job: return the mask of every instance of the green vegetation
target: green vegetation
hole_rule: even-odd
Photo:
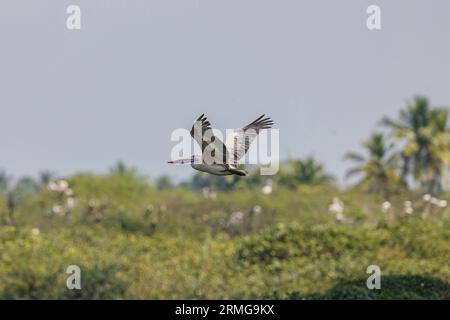
[[[363,147],[369,152],[369,158],[366,160],[364,156],[351,152],[347,153],[344,158],[357,163],[359,165],[347,171],[347,177],[350,177],[354,175],[363,174],[363,178],[358,184],[362,189],[371,192],[382,193],[388,196],[398,185],[399,180],[396,171],[397,154],[391,152],[393,148],[393,144],[386,145],[384,134],[378,133],[374,133],[368,140],[363,142]]]
[[[411,175],[413,179],[418,182],[421,189],[431,193],[437,193],[442,191],[443,183],[443,179],[450,164],[450,132],[447,125],[448,117],[448,109],[444,108],[434,108],[430,107],[428,99],[424,97],[419,96],[409,103],[406,109],[401,110],[398,121],[386,117],[382,119],[381,123],[385,126],[391,128],[392,134],[395,140],[405,142],[404,147],[399,152],[403,160],[401,173],[402,181],[407,184],[406,178]]]
[[[334,177],[326,172],[322,164],[316,162],[313,157],[307,157],[306,159],[290,160],[288,162],[283,168],[279,177],[279,184],[291,188],[295,188],[299,185],[305,184],[314,185],[321,184],[330,183],[334,182]]]
[[[214,199],[203,193],[195,193],[182,188],[160,191],[146,183],[144,179],[130,172],[100,176],[84,174],[70,178],[68,185],[77,204],[69,209],[66,204],[68,197],[44,188],[16,203],[14,224],[10,223],[5,199],[0,200],[3,225],[0,230],[0,298],[149,298],[153,299],[200,298],[268,298],[273,297],[302,298],[449,298],[450,268],[450,210],[426,203],[419,194],[405,194],[392,201],[392,208],[386,213],[381,212],[381,196],[351,191],[342,193],[332,186],[299,186],[295,191],[274,185],[272,194],[264,194],[259,187],[219,193]],[[378,293],[370,292],[365,286],[366,268],[373,263],[382,268],[382,290]],[[82,272],[82,291],[71,291],[65,288],[65,268],[73,264],[80,265]],[[328,211],[328,205],[336,195],[344,202],[346,219],[338,220],[334,213]],[[425,287],[438,288],[432,295],[421,294],[428,290],[416,291],[419,276],[425,278]],[[415,214],[406,214],[403,210],[403,202],[406,196],[414,202]]]

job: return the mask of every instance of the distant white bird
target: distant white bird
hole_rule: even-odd
[[[273,124],[272,120],[264,115],[261,116],[251,123],[240,129],[237,129],[226,136],[225,144],[213,134],[210,122],[207,119],[203,113],[196,121],[193,126],[190,133],[193,138],[202,148],[202,161],[198,161],[199,156],[192,156],[191,158],[168,161],[168,163],[175,164],[190,164],[194,169],[216,175],[220,176],[231,175],[236,175],[243,176],[248,175],[246,171],[238,169],[238,162],[247,152],[250,146],[261,130],[266,129],[270,129]]]

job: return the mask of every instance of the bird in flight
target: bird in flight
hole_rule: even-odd
[[[261,130],[266,129],[270,129],[274,122],[268,117],[262,115],[254,121],[242,128],[234,130],[228,134],[224,143],[213,134],[211,124],[203,113],[196,121],[192,127],[190,133],[192,137],[200,146],[202,150],[201,161],[198,161],[199,157],[194,155],[191,158],[168,161],[168,163],[175,164],[190,164],[192,168],[201,171],[220,176],[231,175],[246,176],[247,172],[238,168],[238,162],[247,152],[250,146]]]

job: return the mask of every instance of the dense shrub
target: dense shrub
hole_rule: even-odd
[[[282,293],[274,292],[266,296],[267,299],[309,300],[312,299],[323,299],[344,300],[355,299],[359,300],[406,299],[437,299],[446,300],[450,299],[450,285],[440,280],[421,276],[409,275],[403,276],[390,276],[382,278],[382,282],[381,289],[377,289],[369,290],[366,286],[366,279],[360,279],[347,282],[341,282],[325,293],[306,294],[299,292],[294,292]]]
[[[158,191],[132,172],[120,172],[110,175],[98,176],[87,174],[75,176],[68,180],[77,203],[70,211],[59,214],[48,214],[54,205],[61,203],[62,198],[43,187],[34,193],[20,199],[14,211],[14,225],[6,209],[4,198],[0,197],[0,298],[31,299],[194,299],[203,298],[212,299],[277,298],[334,299],[447,298],[450,279],[450,209],[429,207],[418,194],[403,194],[392,200],[392,209],[386,213],[380,212],[382,198],[353,191],[343,193],[330,186],[300,186],[294,190],[274,188],[272,194],[263,194],[259,188],[247,188],[211,195],[191,192],[182,188]],[[367,265],[379,265],[382,271],[382,291],[367,292],[365,284]],[[77,264],[81,269],[82,289],[78,291],[66,289],[66,267]],[[345,203],[345,209],[340,220],[327,207],[335,196]],[[415,214],[407,215],[403,212],[403,202],[408,199],[414,201]]]
[[[313,227],[304,227],[298,224],[284,225],[286,224],[278,224],[277,226],[269,229],[260,234],[245,237],[237,251],[237,259],[253,263],[263,263],[292,258],[297,256],[314,258],[328,256],[337,258],[342,255],[348,254],[353,255],[361,255],[385,244],[388,238],[389,234],[383,230],[375,230],[364,227],[353,229],[337,226],[318,225]]]

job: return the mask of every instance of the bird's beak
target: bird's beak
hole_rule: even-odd
[[[171,160],[167,162],[170,164],[180,165],[183,164],[191,164],[192,162],[191,158],[187,158],[185,159]]]

